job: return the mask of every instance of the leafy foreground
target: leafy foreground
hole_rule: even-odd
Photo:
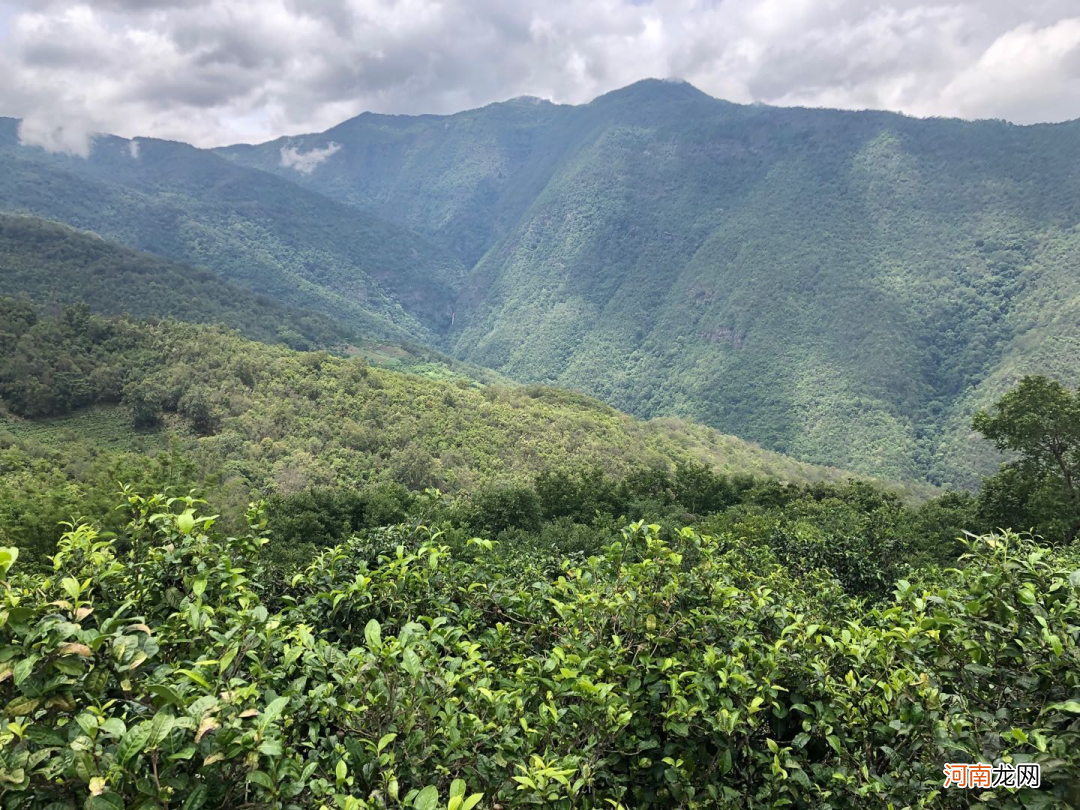
[[[736,534],[662,533],[654,526],[633,523],[614,544],[569,556],[473,538],[449,525],[437,529],[414,522],[370,530],[324,552],[288,582],[273,573],[263,512],[253,506],[246,535],[225,538],[195,500],[126,494],[127,529],[109,538],[87,524],[68,527],[49,575],[23,574],[11,548],[0,555],[0,576],[6,576],[0,640],[0,699],[4,705],[0,781],[5,807],[270,807],[677,806],[970,806],[973,794],[941,788],[944,762],[1033,761],[1042,763],[1042,790],[984,792],[978,799],[995,806],[1057,806],[1080,799],[1080,614],[1076,552],[1050,550],[1014,533],[972,539],[960,567],[899,582],[892,597],[873,604],[854,599],[820,572],[798,578],[776,563],[767,547]]]

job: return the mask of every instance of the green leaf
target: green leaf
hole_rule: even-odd
[[[449,794],[449,798],[461,797],[465,796],[466,784],[463,779],[454,779],[451,784]]]
[[[194,510],[189,508],[181,514],[177,516],[176,521],[177,527],[180,532],[186,535],[191,533],[195,525]]]
[[[151,722],[147,721],[129,729],[121,739],[116,750],[117,761],[122,765],[126,763],[141,752],[146,746],[151,734]]]
[[[406,649],[403,654],[402,659],[402,666],[408,674],[414,678],[417,678],[422,668],[420,660],[416,653],[411,649]]]
[[[150,722],[150,731],[147,738],[146,747],[149,749],[153,749],[159,746],[168,736],[174,728],[176,721],[173,716],[159,712],[154,716]]]
[[[164,700],[166,703],[182,707],[184,706],[184,702],[177,692],[169,686],[164,684],[151,684],[146,687],[148,691]]]
[[[259,723],[262,728],[266,728],[279,717],[289,702],[289,697],[279,697],[272,701],[266,708],[260,718]]]
[[[73,600],[77,600],[82,590],[78,581],[72,577],[67,577],[62,580],[61,585],[63,589],[69,596]]]
[[[27,716],[33,713],[36,709],[40,701],[38,699],[25,696],[20,696],[15,698],[6,705],[4,710],[4,714],[10,717],[18,717]]]
[[[396,739],[397,735],[396,733],[390,733],[383,735],[378,742],[377,747],[377,753],[381,753],[385,747]]]
[[[484,793],[476,793],[469,796],[462,804],[460,810],[471,810],[482,800]]]
[[[84,806],[89,810],[124,810],[124,800],[120,795],[114,792],[110,792],[95,796],[90,796]]]
[[[188,795],[182,806],[182,810],[200,810],[204,805],[207,799],[208,793],[208,789],[206,783],[199,783]]]
[[[1080,702],[1073,700],[1066,701],[1052,704],[1046,708],[1050,709],[1067,712],[1075,714],[1080,714]]]
[[[15,664],[12,673],[13,682],[16,686],[20,686],[32,674],[33,669],[40,657],[37,655],[31,655]]]
[[[115,737],[120,738],[126,733],[126,726],[123,720],[119,718],[113,717],[106,720],[101,726],[101,730]]]
[[[259,770],[248,773],[247,782],[251,782],[261,786],[269,790],[273,790],[274,785],[273,782],[268,774]]]
[[[375,619],[371,619],[365,627],[365,638],[370,649],[375,650],[379,649],[382,643],[381,624]]]
[[[437,787],[433,785],[429,785],[421,790],[416,796],[413,801],[413,807],[417,810],[436,810],[439,802],[439,796]]]
[[[42,725],[31,725],[24,733],[25,737],[33,742],[46,746],[66,746],[68,743],[67,739],[53,729]]]
[[[238,647],[234,645],[227,650],[220,660],[218,666],[219,674],[223,674],[235,658],[238,652]]]
[[[17,559],[19,554],[19,549],[16,547],[0,547],[0,577],[4,577]]]
[[[210,684],[206,678],[200,673],[191,670],[183,669],[178,669],[176,672],[183,675],[204,688],[210,689]]]

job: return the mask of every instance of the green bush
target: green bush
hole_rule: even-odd
[[[225,537],[195,499],[129,494],[123,505],[130,521],[115,539],[81,523],[63,535],[50,573],[22,573],[12,550],[0,554],[4,604],[0,616],[0,792],[8,807],[471,807],[477,805],[572,807],[688,806],[968,806],[974,798],[997,807],[1068,806],[1080,798],[1080,575],[1074,550],[1052,551],[1014,533],[973,538],[960,568],[897,584],[891,597],[870,608],[816,573],[794,575],[739,538],[681,530],[665,541],[657,527],[633,523],[601,551],[578,561],[508,559],[488,542],[411,524],[374,529],[325,551],[288,582],[266,567],[266,517],[252,508],[247,533]],[[979,796],[941,788],[945,761],[1040,762],[1043,789],[985,791]]]

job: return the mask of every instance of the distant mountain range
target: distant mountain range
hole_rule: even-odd
[[[320,311],[372,336],[432,340],[450,325],[455,298],[467,272],[462,263],[413,233],[267,173],[243,168],[213,153],[176,142],[97,137],[90,159],[48,153],[19,145],[16,120],[0,118],[0,210],[23,213],[67,223],[141,250],[212,270],[225,279],[294,306]]]
[[[86,161],[18,145],[15,120],[0,120],[0,208],[58,220],[134,247],[203,268],[288,306],[314,310],[359,333],[426,343],[522,381],[551,383],[583,390],[638,416],[683,415],[802,459],[890,477],[969,485],[996,462],[969,430],[970,414],[1028,371],[1077,383],[1080,373],[1080,122],[1022,127],[996,121],[920,120],[894,114],[741,106],[712,98],[681,82],[644,81],[576,107],[522,98],[449,116],[359,116],[326,132],[210,151],[150,139],[99,138]]]

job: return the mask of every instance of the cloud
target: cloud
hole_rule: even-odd
[[[1075,0],[880,0],[593,0],[587,4],[563,0],[161,0],[0,0],[0,113],[25,118],[27,141],[80,154],[89,149],[94,131],[173,138],[204,146],[321,131],[365,110],[389,113],[446,113],[526,94],[576,104],[644,77],[682,77],[710,94],[735,101],[901,110],[912,114],[999,117],[1022,123],[1080,117],[1080,67],[1076,49],[1080,16]]]
[[[42,116],[35,116],[21,121],[18,128],[18,136],[21,144],[28,146],[37,146],[52,152],[69,154],[82,157],[88,157],[91,151],[93,135],[79,123],[74,126],[68,126],[63,123],[50,121]]]
[[[298,148],[283,146],[280,151],[281,165],[287,168],[292,168],[299,172],[310,175],[314,170],[318,166],[341,149],[341,145],[335,142],[330,142],[326,147],[312,149],[306,152],[301,153]]]
[[[1006,108],[1012,111],[1012,115],[1023,120],[1051,120],[1058,117],[1063,95],[1080,99],[1080,17],[1067,19],[1042,27],[1024,23],[998,37],[975,63],[960,72],[942,91],[942,98],[963,114],[974,116],[994,115],[997,110]]]

